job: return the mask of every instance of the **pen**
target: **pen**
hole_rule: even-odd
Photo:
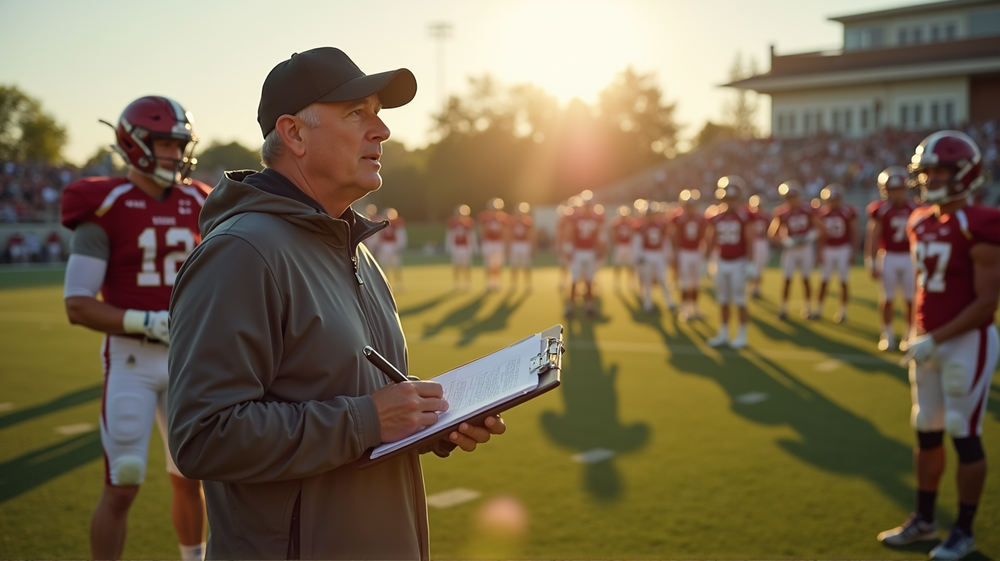
[[[388,377],[392,382],[400,383],[408,381],[407,377],[403,375],[400,371],[381,355],[371,346],[365,346],[363,352],[368,360]]]

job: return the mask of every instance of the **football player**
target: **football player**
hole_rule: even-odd
[[[457,207],[453,216],[448,218],[445,246],[446,250],[452,257],[454,289],[459,290],[467,290],[471,288],[471,264],[473,252],[476,245],[475,222],[470,218],[471,210],[468,205],[462,204]],[[464,287],[461,277],[465,278]]]
[[[115,128],[117,143],[113,146],[128,164],[127,177],[85,179],[67,186],[62,198],[62,224],[74,232],[65,278],[64,302],[69,321],[106,334],[102,348],[105,387],[99,428],[105,461],[105,485],[91,521],[91,550],[94,559],[120,559],[124,545],[128,511],[145,477],[150,435],[155,418],[166,446],[167,348],[169,341],[168,303],[178,269],[201,238],[197,219],[209,188],[186,178],[196,160],[192,156],[195,140],[190,115],[175,100],[151,95],[134,101],[124,110]],[[167,451],[166,462],[173,489],[173,519],[183,559],[201,559],[204,551],[204,502],[200,482],[182,477]]]
[[[405,221],[393,207],[385,210],[385,222],[388,222],[387,226],[380,231],[376,251],[376,260],[384,271],[387,279],[394,279],[395,283],[391,286],[396,290],[403,291],[403,282],[401,262],[401,254],[407,245],[407,235],[405,225]]]
[[[753,278],[753,255],[755,236],[753,224],[747,209],[741,204],[745,183],[739,176],[731,175],[720,178],[717,184],[716,199],[720,201],[711,214],[707,214],[706,253],[710,255],[718,251],[715,275],[715,295],[720,308],[721,320],[719,332],[706,342],[709,346],[716,347],[728,344],[732,348],[744,348],[747,344],[746,328],[748,313],[745,301],[747,278]],[[730,303],[737,307],[739,324],[736,336],[730,341],[729,331]]]
[[[905,329],[900,340],[900,349],[905,352],[908,338],[911,334],[912,303],[914,292],[914,269],[910,254],[910,243],[905,230],[910,215],[917,206],[908,196],[909,172],[901,166],[892,166],[882,171],[878,177],[878,187],[881,200],[872,202],[867,209],[868,220],[865,247],[865,263],[873,279],[880,280],[879,300],[881,332],[878,348],[885,352],[895,346],[892,325],[895,312],[894,303],[897,291],[902,292],[905,302]]]
[[[516,213],[510,217],[509,227],[511,280],[513,288],[517,286],[517,270],[523,271],[524,282],[527,290],[531,291],[531,276],[532,258],[534,251],[534,220],[530,213],[531,209],[529,203],[523,202],[518,205]]]
[[[760,289],[763,272],[769,263],[770,253],[770,241],[767,235],[767,230],[772,218],[764,208],[760,206],[761,200],[760,195],[752,195],[749,199],[749,213],[754,235],[754,240],[752,256],[753,270],[754,274],[752,278],[752,296],[760,299]]]
[[[572,256],[572,245],[569,238],[569,222],[572,216],[574,207],[570,200],[558,205],[556,209],[556,219],[554,229],[554,248],[557,256],[558,266],[558,288],[559,292],[564,292],[571,281],[570,274],[570,268]]]
[[[994,319],[1000,297],[1000,210],[972,204],[969,196],[984,183],[981,154],[975,143],[960,131],[940,131],[925,138],[916,149],[909,166],[926,206],[913,210],[906,228],[917,273],[915,308],[916,335],[910,340],[904,360],[909,364],[913,403],[911,421],[918,435],[914,461],[918,491],[915,511],[903,525],[879,534],[878,539],[886,544],[899,545],[938,538],[935,509],[939,481],[945,468],[944,435],[950,436],[957,455],[958,516],[946,539],[930,552],[931,559],[960,559],[976,549],[972,523],[981,497],[987,469],[980,433],[1000,347]]]
[[[702,318],[697,303],[699,282],[706,263],[703,246],[706,221],[703,214],[699,211],[697,203],[700,197],[700,192],[696,190],[682,190],[679,195],[680,206],[671,213],[669,219],[673,255],[682,297],[682,306],[681,319],[685,321]]]
[[[843,188],[838,184],[830,184],[821,191],[821,198],[824,202],[819,211],[819,223],[821,227],[821,234],[818,243],[821,272],[821,282],[817,306],[817,314],[822,311],[827,291],[828,282],[833,272],[837,271],[841,284],[841,308],[834,316],[834,322],[841,323],[846,320],[847,306],[849,295],[849,272],[858,244],[857,213],[853,206],[843,203]]]
[[[486,271],[487,290],[499,290],[501,272],[504,265],[505,247],[505,233],[509,216],[503,211],[504,201],[499,198],[491,198],[487,204],[487,209],[481,211],[478,218],[481,230],[481,251]]]
[[[805,304],[802,315],[809,319],[818,319],[818,313],[811,310],[811,290],[809,278],[815,262],[813,243],[818,238],[818,229],[816,224],[815,211],[811,206],[801,200],[801,187],[797,181],[787,181],[779,186],[779,194],[785,198],[785,202],[774,210],[774,216],[768,231],[769,238],[782,245],[782,265],[785,279],[778,319],[787,319],[787,307],[790,290],[795,271],[799,270],[803,283]]]
[[[611,238],[614,244],[613,254],[614,276],[615,289],[620,289],[621,283],[620,279],[623,268],[627,279],[631,279],[635,265],[635,261],[638,256],[633,249],[633,239],[643,221],[633,218],[629,205],[619,205],[617,215],[610,223]],[[646,205],[645,201],[639,204]]]
[[[636,256],[644,312],[653,311],[652,292],[652,284],[656,284],[661,288],[665,302],[672,311],[676,306],[667,284],[667,269],[668,250],[670,246],[669,231],[669,222],[664,204],[656,202],[637,201],[637,208],[644,211],[644,218],[634,230],[632,254]]]
[[[565,316],[568,318],[573,316],[577,289],[579,284],[583,283],[585,310],[588,315],[595,315],[593,284],[599,265],[603,261],[606,248],[606,243],[603,233],[604,216],[601,208],[594,204],[590,196],[581,196],[582,206],[576,208],[567,221],[568,241],[572,245],[571,272],[571,282],[567,300]]]

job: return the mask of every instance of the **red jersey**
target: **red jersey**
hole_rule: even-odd
[[[671,216],[671,221],[675,227],[676,244],[680,249],[689,250],[699,250],[703,239],[707,222],[704,216],[699,213],[692,214],[687,212],[682,208],[677,208]]]
[[[396,243],[399,239],[400,229],[404,227],[405,223],[404,219],[397,217],[397,218],[389,221],[389,225],[380,231],[379,230],[380,242]]]
[[[774,215],[786,228],[788,236],[793,237],[798,237],[806,235],[812,228],[812,218],[815,212],[813,208],[807,204],[803,203],[795,207],[790,207],[786,202],[775,209]]]
[[[101,293],[105,302],[122,309],[168,310],[171,290],[180,267],[188,255],[201,240],[198,217],[209,188],[198,181],[190,185],[176,185],[166,191],[164,200],[157,200],[122,178],[89,178],[70,184],[64,191],[61,204],[62,224],[72,230],[83,222],[94,222],[106,232],[110,246],[110,254]]]
[[[915,298],[915,312],[918,329],[923,333],[929,332],[949,322],[974,301],[977,296],[974,284],[973,263],[969,250],[978,243],[1000,244],[1000,210],[981,206],[967,206],[952,213],[937,217],[932,206],[915,208],[911,215],[906,229],[917,270],[917,286]],[[984,326],[992,323],[992,318],[984,322]]]
[[[896,206],[888,201],[874,201],[867,206],[867,215],[882,224],[881,235],[878,241],[878,248],[890,252],[910,252],[910,241],[905,230],[911,214],[918,206],[908,199],[902,206]]]
[[[530,215],[524,214],[509,216],[509,224],[512,242],[526,242],[531,240],[531,236],[533,229],[533,219]]]
[[[627,216],[618,216],[612,221],[610,226],[614,243],[618,245],[627,245],[631,243],[633,235],[641,228],[643,224]]]
[[[773,217],[764,209],[760,207],[756,207],[756,210],[748,210],[749,217],[751,222],[753,232],[758,239],[765,239],[769,225]]]
[[[480,213],[478,217],[482,230],[482,240],[485,242],[495,242],[504,240],[504,233],[509,217],[504,211],[495,211],[485,210]]]
[[[850,243],[850,223],[857,218],[857,211],[850,205],[842,204],[836,211],[829,206],[823,206],[819,212],[819,216],[825,232],[824,245],[832,247],[839,247]]]
[[[664,217],[658,217],[651,220],[642,221],[635,231],[641,238],[641,249],[651,251],[662,251],[669,239],[668,229],[669,225],[669,220]]]
[[[590,211],[581,209],[577,209],[570,216],[566,227],[569,231],[570,240],[574,248],[580,250],[588,250],[597,248],[600,240],[600,233],[603,223],[603,215]]]
[[[715,214],[708,219],[714,230],[714,243],[718,250],[720,259],[730,260],[747,257],[747,242],[744,235],[746,225],[752,221],[748,212],[745,208],[738,207]]]
[[[451,216],[447,222],[447,228],[451,236],[451,243],[455,246],[466,246],[470,245],[473,231],[475,224],[471,218],[466,216]]]

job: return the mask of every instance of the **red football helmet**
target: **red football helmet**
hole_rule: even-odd
[[[888,200],[888,190],[893,189],[908,188],[910,180],[910,175],[906,168],[899,166],[890,166],[880,173],[877,180],[879,192],[882,200]]]
[[[966,197],[974,190],[983,184],[981,152],[973,140],[960,131],[946,130],[931,134],[918,145],[912,158],[909,170],[912,174],[916,174],[916,185],[920,188],[922,201],[932,203],[944,203]],[[926,169],[939,168],[948,168],[951,172],[950,178],[941,185],[930,184]]]
[[[151,178],[160,186],[165,188],[183,181],[194,168],[197,162],[192,156],[197,139],[193,132],[192,117],[180,104],[169,98],[158,96],[147,96],[138,99],[129,104],[123,112],[115,129],[117,142],[113,147],[126,161],[135,170]],[[159,166],[153,150],[154,139],[176,139],[184,142],[181,159],[174,161],[173,169],[165,169]]]
[[[734,175],[728,175],[719,179],[717,183],[717,189],[715,193],[716,198],[720,200],[727,199],[739,199],[745,187],[745,182],[741,177]]]

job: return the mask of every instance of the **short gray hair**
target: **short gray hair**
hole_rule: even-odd
[[[285,146],[280,136],[274,129],[265,137],[264,142],[260,150],[261,162],[265,167],[271,167],[283,153]],[[309,127],[314,127],[320,125],[320,119],[315,104],[311,104],[306,107],[294,115],[300,119]]]

